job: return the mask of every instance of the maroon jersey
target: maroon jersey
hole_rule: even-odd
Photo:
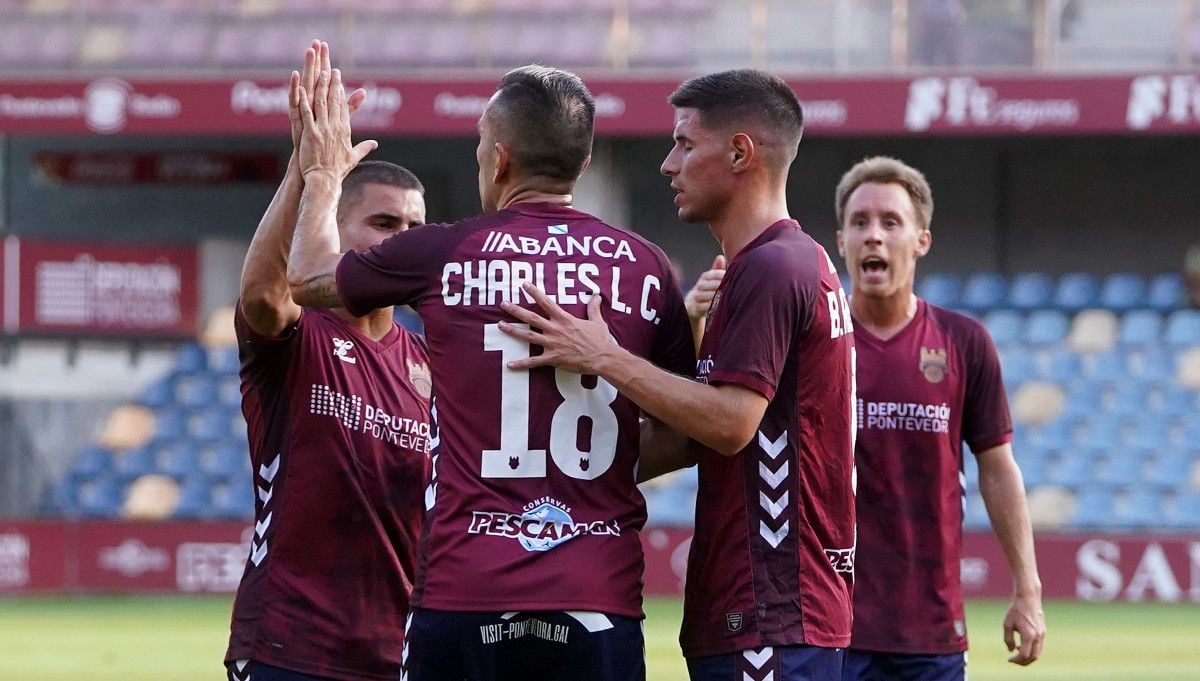
[[[996,351],[983,325],[964,316],[920,301],[913,320],[895,337],[883,342],[861,327],[854,330],[858,355],[859,429],[856,446],[858,533],[858,555],[854,601],[853,648],[873,651],[912,654],[946,654],[965,651],[967,643],[960,579],[960,558],[963,493],[961,478],[963,440],[977,453],[1010,441],[1012,427]]]
[[[531,280],[572,314],[583,315],[592,292],[604,297],[602,313],[615,340],[625,348],[679,374],[689,371],[693,360],[690,330],[679,289],[664,254],[651,243],[572,208],[526,202],[489,215],[446,225],[429,225],[393,236],[369,252],[346,254],[338,268],[338,289],[348,310],[358,313],[381,305],[408,303],[419,309],[430,343],[433,378],[439,394],[433,409],[438,431],[426,501],[427,516],[414,604],[426,609],[468,611],[587,610],[641,618],[642,555],[639,534],[645,520],[644,501],[634,483],[638,457],[639,409],[604,380],[546,367],[527,372],[507,370],[505,362],[530,355],[532,347],[499,331],[500,320],[514,321],[498,307],[506,299],[533,308],[520,283]]]
[[[235,600],[227,661],[248,659],[312,675],[345,680],[398,678],[409,595],[416,566],[430,440],[428,356],[421,340],[395,325],[386,337],[377,343],[329,311],[305,308],[298,323],[277,339],[263,338],[250,329],[239,309],[235,324],[240,348],[243,401],[255,487],[255,524],[248,561]]]
[[[695,532],[688,564],[682,644],[686,657],[708,656],[773,645],[846,646],[850,636],[850,591],[854,559],[853,436],[853,342],[848,307],[835,270],[825,251],[789,219],[774,224],[733,258],[715,297],[697,363],[697,378],[710,383],[735,383],[762,394],[770,401],[752,443],[731,458],[710,450],[701,451]]]

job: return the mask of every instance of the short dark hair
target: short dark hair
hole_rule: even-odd
[[[363,160],[347,174],[342,183],[342,198],[348,197],[358,192],[363,185],[370,184],[380,184],[394,186],[404,189],[415,190],[424,195],[426,189],[414,173],[401,166],[390,162],[378,160]]]
[[[803,113],[801,105],[794,91],[780,78],[764,71],[753,69],[735,69],[696,77],[683,82],[668,98],[668,102],[675,108],[693,108],[699,111],[704,128],[723,129],[733,125],[753,121],[762,125],[764,133],[778,135],[778,142],[786,150],[785,161],[790,164],[803,133]]]
[[[592,150],[595,108],[594,99],[581,79],[573,73],[541,65],[528,65],[511,70],[498,82],[497,95],[489,107],[488,114],[497,125],[497,138],[511,144],[509,151],[515,168],[519,174],[528,177],[539,176],[561,181],[574,182],[582,172]]]

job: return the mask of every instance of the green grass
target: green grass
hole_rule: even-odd
[[[227,638],[230,603],[229,597],[103,597],[67,598],[0,598],[0,679],[7,681],[60,681],[84,679],[91,681],[185,681],[222,678],[220,664]],[[972,638],[969,678],[973,681],[1026,681],[1068,679],[1158,681],[1200,679],[1200,605],[1046,603],[1049,636],[1044,658],[1026,670],[1004,662],[1008,655],[999,633],[1005,602],[979,601],[967,605]],[[650,599],[647,604],[646,640],[650,681],[681,681],[687,678],[676,642],[681,603],[673,599]]]

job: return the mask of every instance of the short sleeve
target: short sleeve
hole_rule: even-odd
[[[354,316],[361,316],[375,309],[394,305],[409,304],[415,308],[439,279],[441,268],[461,239],[450,225],[436,225],[423,226],[393,235],[368,251],[346,253],[339,262],[336,275],[338,293],[344,308]]]
[[[242,372],[250,381],[275,371],[285,364],[288,352],[300,334],[300,328],[309,312],[302,307],[300,316],[295,323],[285,329],[276,337],[263,336],[252,329],[245,317],[240,299],[235,306],[234,325]]]
[[[975,454],[1011,441],[1012,423],[997,350],[990,337],[982,326],[974,324],[964,350],[967,379],[963,409],[962,437]]]
[[[709,377],[711,383],[736,383],[760,393],[769,400],[773,399],[794,340],[804,334],[810,326],[813,312],[812,301],[796,263],[761,256],[738,263],[736,270],[730,272],[723,283],[718,304],[724,322],[719,326],[720,342]]]

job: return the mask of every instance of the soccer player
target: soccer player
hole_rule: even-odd
[[[978,461],[980,490],[1014,579],[1014,598],[1002,624],[1011,662],[1027,666],[1041,655],[1045,633],[1040,584],[1022,478],[1011,449],[1011,422],[997,354],[986,329],[974,320],[918,299],[913,292],[916,263],[931,247],[932,192],[922,173],[894,159],[874,156],[857,164],[844,175],[836,188],[837,243],[852,279],[851,309],[858,360],[859,429],[856,446],[858,534],[853,637],[844,676],[847,681],[898,679],[949,681],[965,679],[967,639],[959,570],[962,515],[962,442],[968,443]]]
[[[531,355],[531,345],[501,333],[504,301],[531,304],[521,284],[534,281],[568,309],[582,311],[588,300],[603,301],[614,341],[670,370],[686,371],[695,359],[682,297],[664,253],[647,241],[571,207],[571,191],[591,156],[594,100],[578,76],[552,68],[528,65],[505,74],[479,120],[478,167],[483,216],[396,235],[368,252],[336,253],[333,216],[341,177],[373,143],[352,146],[339,73],[322,73],[312,109],[300,98],[304,130],[300,156],[304,179],[304,204],[288,269],[294,297],[305,304],[342,307],[357,315],[381,305],[410,303],[420,311],[430,343],[437,431],[413,613],[408,629],[406,679],[537,679],[620,680],[645,678],[641,598],[642,554],[639,533],[645,521],[645,504],[634,483],[639,453],[639,409],[604,379],[548,369],[530,373],[507,369],[505,362]]]
[[[399,678],[403,630],[416,563],[430,440],[428,357],[422,341],[394,323],[391,308],[381,307],[361,316],[300,306],[289,295],[285,264],[304,184],[294,152],[283,180],[253,238],[245,260],[235,324],[240,349],[243,409],[247,422],[256,498],[250,553],[235,601],[226,663],[229,679],[239,681],[336,679],[350,681]],[[347,175],[336,211],[340,248],[362,250],[424,221],[423,186],[411,172],[390,163],[364,162]],[[307,51],[304,74],[292,74],[291,91],[295,99],[300,82],[313,80],[319,63],[328,61],[327,47],[319,44]],[[294,120],[293,141],[299,144],[300,132]]]
[[[689,558],[681,641],[692,679],[840,679],[844,646],[850,642],[850,585],[854,560],[853,443],[853,349],[848,307],[834,267],[826,252],[787,215],[786,179],[802,133],[802,110],[794,92],[780,79],[756,70],[736,70],[697,77],[680,85],[668,100],[675,108],[674,146],[661,167],[670,179],[681,220],[707,223],[729,261],[727,272],[715,293],[693,380],[665,372],[609,342],[598,300],[590,302],[587,319],[576,319],[544,295],[537,296],[546,316],[510,305],[505,308],[530,328],[507,323],[500,328],[523,342],[543,346],[543,353],[510,363],[515,369],[550,365],[601,376],[653,416],[701,443],[695,533]]]

